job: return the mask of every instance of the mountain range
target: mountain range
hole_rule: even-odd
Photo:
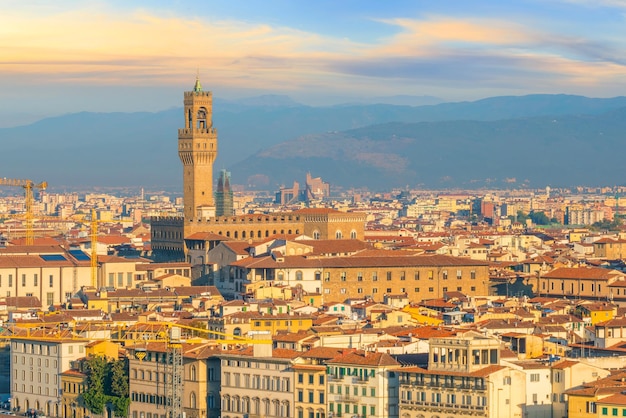
[[[599,99],[564,94],[496,97],[475,101],[416,106],[381,104],[352,104],[322,107],[305,106],[283,96],[269,96],[234,102],[214,99],[213,122],[218,131],[218,157],[214,170],[225,168],[231,171],[233,183],[268,190],[303,180],[307,171],[338,187],[366,187],[374,190],[405,186],[431,188],[459,187],[468,188],[490,187],[604,185],[623,184],[622,156],[626,151],[626,97]],[[52,190],[85,186],[134,186],[160,190],[181,190],[182,170],[177,154],[177,129],[183,125],[182,107],[154,113],[75,113],[46,119],[24,126],[0,129],[2,145],[0,176],[48,181]]]

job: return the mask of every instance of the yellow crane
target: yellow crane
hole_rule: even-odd
[[[42,182],[37,184],[31,180],[17,179],[0,178],[0,185],[19,187],[25,188],[25,210],[26,232],[25,237],[26,245],[33,245],[34,241],[33,218],[33,204],[34,200],[33,191],[34,188],[44,190],[47,188],[47,182]]]

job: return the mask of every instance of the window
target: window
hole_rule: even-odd
[[[530,374],[530,381],[533,382],[539,382],[540,378],[540,374],[538,373],[534,373]]]
[[[414,292],[417,293],[419,293],[420,289],[418,288],[414,288]]]
[[[52,306],[54,302],[54,292],[48,292],[46,295],[46,300],[47,306]]]
[[[297,272],[296,270],[296,280],[300,281],[303,280],[303,275],[302,271],[298,270]]]
[[[429,280],[433,280],[434,278],[434,272],[431,270],[429,270],[428,274],[428,278]]]
[[[12,282],[13,276],[14,275],[10,274],[8,276],[8,286],[11,287],[12,287]]]
[[[55,276],[51,275],[49,277],[49,287],[53,287],[54,285],[54,277]]]
[[[346,272],[344,271],[341,272],[340,280],[345,282],[346,280]]]
[[[476,272],[475,270],[471,270],[470,273],[470,279],[476,279]]]
[[[416,271],[414,275],[414,279],[417,280],[419,280],[420,276],[420,272],[418,271]]]
[[[388,281],[392,280],[392,273],[393,272],[389,271],[386,273],[386,277]]]
[[[34,286],[38,286],[38,274],[34,274],[34,278],[33,283],[34,281]]]
[[[443,280],[447,280],[448,278],[448,274],[447,270],[443,270],[442,272],[442,276]]]
[[[458,270],[457,269],[456,274],[457,279],[462,279],[462,270]]]
[[[434,288],[433,287],[429,287],[429,290],[428,291],[432,293],[433,291],[434,293]]]
[[[378,279],[378,277],[377,272],[372,272],[372,281],[377,281]]]
[[[357,275],[357,281],[363,281],[363,276],[362,272],[358,272]]]
[[[400,274],[400,280],[405,280],[406,278],[405,273],[403,270]]]
[[[22,287],[25,287],[26,285],[26,274],[22,274]]]

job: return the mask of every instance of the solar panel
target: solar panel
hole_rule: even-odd
[[[76,260],[81,261],[90,261],[90,257],[85,253],[81,250],[69,250],[70,255],[72,255]]]
[[[40,259],[41,258],[45,261],[67,261],[67,260],[63,255],[59,254],[46,254],[44,255],[40,255]]]

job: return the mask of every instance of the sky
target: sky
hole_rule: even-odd
[[[223,100],[270,94],[286,95],[307,105],[328,105],[396,95],[433,96],[445,101],[463,101],[495,96],[545,93],[608,97],[626,95],[626,0],[304,0],[194,0],[98,0],[0,0],[0,127],[14,126],[45,117],[83,111],[107,112],[156,111],[182,106],[182,92],[191,89],[198,74],[204,88]]]

